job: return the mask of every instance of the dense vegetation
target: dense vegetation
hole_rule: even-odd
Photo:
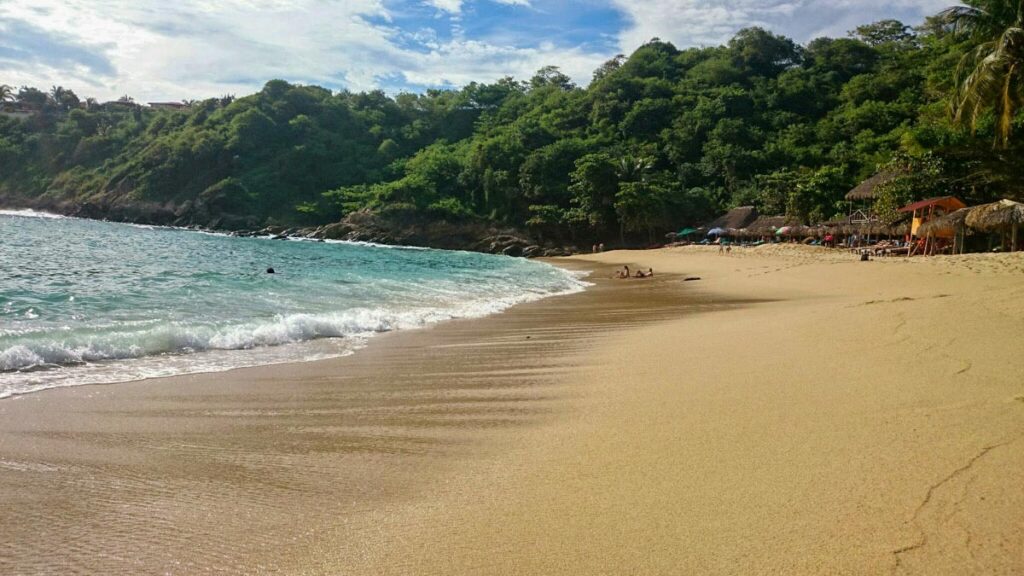
[[[555,67],[544,68],[526,83],[512,79],[423,94],[348,93],[272,80],[253,96],[196,101],[183,110],[157,110],[136,106],[127,98],[115,103],[81,102],[67,89],[0,91],[0,99],[40,112],[28,119],[0,118],[0,199],[46,204],[155,205],[185,221],[219,221],[223,226],[272,223],[309,225],[336,221],[349,212],[366,209],[392,215],[413,214],[447,220],[478,219],[524,228],[541,237],[578,241],[623,239],[644,242],[676,227],[700,222],[732,206],[754,204],[764,213],[785,214],[806,222],[824,221],[848,210],[842,196],[859,181],[882,168],[900,175],[878,200],[882,210],[919,197],[952,192],[971,202],[1024,195],[1024,168],[1013,130],[1021,128],[1022,65],[980,70],[1000,48],[992,44],[1020,12],[997,19],[988,12],[948,11],[913,29],[893,20],[862,26],[845,39],[818,38],[804,46],[759,28],[743,29],[724,46],[681,50],[658,39],[602,65],[587,88],[577,87]]]

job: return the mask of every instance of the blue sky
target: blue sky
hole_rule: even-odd
[[[587,84],[595,67],[618,53],[628,53],[654,36],[683,47],[720,44],[742,27],[758,25],[804,42],[822,35],[841,36],[859,24],[894,17],[913,25],[950,4],[948,0],[216,0],[0,0],[0,84],[69,87],[82,94],[109,100],[128,93],[141,102],[252,93],[271,77],[353,91],[380,88],[390,92],[462,85],[470,81],[492,81],[508,75],[527,80],[542,65],[556,65],[580,84]]]

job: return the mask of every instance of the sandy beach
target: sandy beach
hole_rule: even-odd
[[[588,255],[555,262],[595,271],[595,287],[583,293],[519,306],[499,316],[380,336],[365,350],[341,359],[113,385],[51,390],[0,402],[0,573],[577,574],[1024,574],[1024,254],[857,261],[850,253],[786,246],[719,252],[694,247]],[[624,264],[656,270],[654,279],[609,280],[613,269]]]

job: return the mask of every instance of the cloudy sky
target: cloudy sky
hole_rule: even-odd
[[[757,24],[804,42],[821,35],[842,36],[858,24],[894,17],[912,25],[952,3],[948,0],[173,0],[0,0],[0,84],[70,87],[83,96],[111,99],[128,93],[141,102],[252,93],[271,77],[355,91],[382,87],[389,92],[461,85],[471,80],[491,81],[509,74],[524,80],[543,65],[555,64],[580,84],[586,84],[596,66],[618,53],[628,53],[654,36],[683,47],[720,44],[741,28]]]

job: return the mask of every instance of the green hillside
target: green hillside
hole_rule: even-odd
[[[723,46],[681,50],[657,39],[600,67],[586,89],[576,86],[554,66],[543,69],[527,82],[513,79],[421,94],[348,93],[272,80],[253,96],[203,100],[178,110],[151,109],[125,100],[113,103],[82,102],[69,90],[6,90],[7,110],[34,110],[29,119],[0,115],[0,202],[127,220],[234,228],[327,224],[357,210],[448,221],[485,221],[564,241],[619,240],[645,243],[681,226],[701,222],[729,207],[753,204],[763,213],[786,214],[806,222],[824,221],[848,210],[842,197],[854,184],[883,168],[902,175],[886,187],[881,203],[887,205],[939,193],[954,193],[971,202],[1024,194],[1020,144],[997,136],[1020,126],[1020,68],[1003,83],[1012,98],[1000,105],[992,93],[970,102],[954,79],[960,60],[995,33],[961,27],[948,14],[913,29],[893,20],[862,26],[847,38],[814,40],[804,46],[759,28],[744,29]],[[967,107],[975,125],[950,113],[951,101]]]

